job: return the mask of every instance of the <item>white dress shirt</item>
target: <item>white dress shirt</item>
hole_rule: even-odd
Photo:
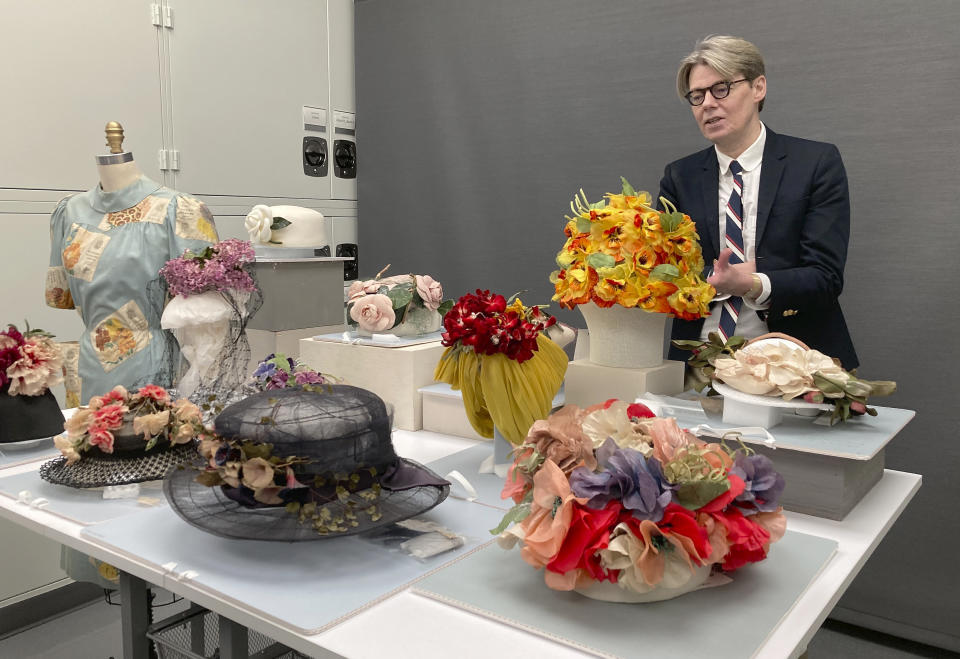
[[[756,260],[756,233],[759,186],[766,135],[765,126],[761,123],[761,131],[756,141],[736,159],[742,168],[743,190],[742,196],[743,212],[743,227],[742,232],[746,260]],[[736,335],[751,338],[769,332],[766,324],[754,311],[768,308],[771,289],[769,277],[762,273],[758,273],[763,289],[755,301],[744,296],[735,331]],[[719,228],[718,235],[722,243],[721,252],[725,247],[726,207],[733,189],[733,177],[729,164],[735,160],[715,147],[719,166],[719,193],[718,198]],[[718,331],[721,312],[721,302],[731,295],[717,295],[711,305],[711,315],[706,317],[701,333],[701,340],[706,340],[710,332]],[[708,269],[713,264],[705,264]]]

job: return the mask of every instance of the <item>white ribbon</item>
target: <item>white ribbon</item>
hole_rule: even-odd
[[[761,439],[764,444],[771,448],[776,448],[775,444],[776,442],[775,438],[767,429],[760,427],[738,427],[719,429],[715,429],[706,424],[701,424],[687,430],[696,435],[702,435],[721,439],[730,434],[738,434],[742,436]]]
[[[454,497],[454,498],[463,499],[470,502],[474,501],[478,498],[478,494],[475,488],[463,474],[457,470],[452,470],[444,477],[448,480],[453,480],[460,484],[467,493],[466,497],[459,496],[451,490],[450,495]]]

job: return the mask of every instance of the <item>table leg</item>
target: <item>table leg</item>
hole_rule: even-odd
[[[150,606],[146,582],[125,572],[119,574],[121,602],[122,638],[123,654],[126,659],[150,659],[149,643],[146,632],[150,622]]]
[[[223,616],[219,616],[219,637],[220,651],[219,655],[220,659],[245,659],[249,656],[248,651],[248,629]]]

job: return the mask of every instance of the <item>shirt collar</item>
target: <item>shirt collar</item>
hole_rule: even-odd
[[[766,134],[765,126],[761,121],[761,130],[759,135],[752,145],[745,150],[736,160],[745,172],[749,172],[753,170],[761,164],[765,144]],[[718,160],[719,168],[721,175],[725,175],[729,173],[729,165],[734,159],[729,156],[724,154],[715,145],[715,150]]]
[[[162,185],[142,175],[136,181],[123,189],[112,192],[105,192],[98,184],[86,193],[89,203],[95,211],[105,213],[118,211],[133,207],[145,198],[160,189]]]

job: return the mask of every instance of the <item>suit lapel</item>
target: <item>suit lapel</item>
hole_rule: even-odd
[[[713,242],[713,255],[718,255],[720,251],[719,222],[719,166],[715,151],[712,147],[705,150],[702,165],[704,172],[701,178],[704,211],[703,215],[706,223],[706,235]],[[704,238],[702,230],[700,239]]]
[[[778,135],[768,128],[762,163],[758,194],[758,204],[755,245],[758,248],[762,240],[771,208],[781,181],[785,165],[786,152]]]

